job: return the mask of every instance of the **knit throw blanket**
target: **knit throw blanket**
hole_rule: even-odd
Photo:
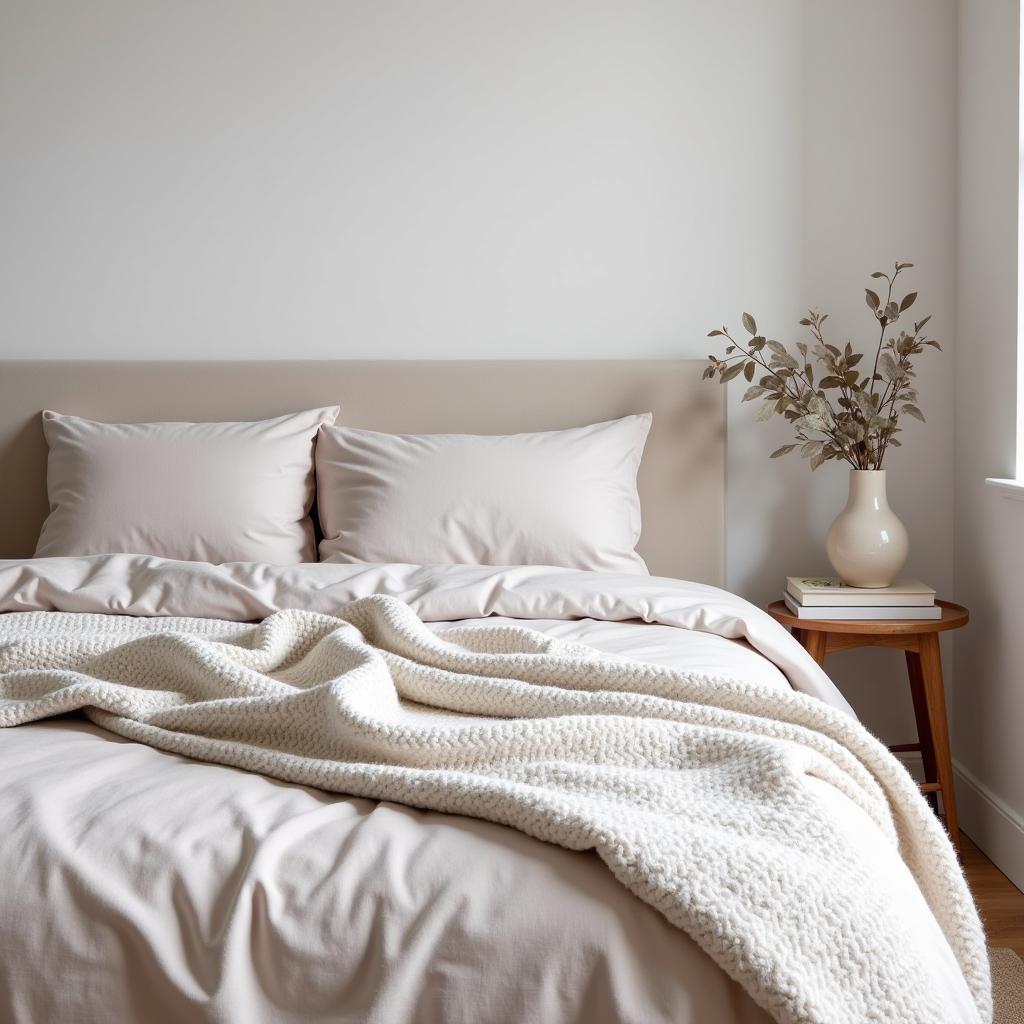
[[[777,1020],[789,1022],[938,1022],[991,1020],[988,963],[978,917],[947,839],[905,770],[856,721],[812,698],[725,678],[711,678],[619,659],[517,627],[456,627],[434,635],[400,600],[375,596],[353,602],[335,616],[303,611],[278,611],[256,626],[210,620],[44,613],[0,616],[0,726],[14,726],[77,709],[116,734],[159,748],[337,792],[487,819],[572,850],[595,849],[621,883],[690,935]],[[941,927],[950,956],[923,955],[921,935]]]

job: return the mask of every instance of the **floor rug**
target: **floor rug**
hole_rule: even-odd
[[[994,1024],[1024,1024],[1024,962],[1013,950],[993,947],[989,949],[992,974],[994,1005]]]

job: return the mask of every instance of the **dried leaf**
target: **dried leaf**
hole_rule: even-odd
[[[867,305],[874,311],[877,311],[880,305],[880,298],[877,293],[870,289],[865,289],[865,296]]]
[[[797,447],[795,444],[785,444],[771,453],[770,458],[777,458],[789,453]]]
[[[764,394],[766,390],[765,388],[757,385],[753,385],[747,389],[743,396],[742,401],[750,401]]]
[[[743,370],[745,378],[748,382],[752,381],[755,371],[756,364],[751,360],[746,362]]]
[[[829,431],[828,424],[824,419],[819,416],[813,415],[807,415],[802,417],[796,422],[801,429],[810,431],[825,432]]]
[[[858,407],[860,411],[865,418],[869,418],[873,416],[876,411],[869,395],[861,389],[856,389],[853,394]]]
[[[917,406],[910,404],[904,404],[901,409],[901,413],[906,414],[918,419],[922,422],[926,422],[924,415]]]
[[[753,317],[748,313],[744,311],[742,318],[744,328],[752,335],[757,335],[757,330],[756,323]]]
[[[899,307],[899,311],[902,312],[909,308],[913,304],[917,297],[918,293],[916,292],[911,292],[904,297]]]
[[[725,332],[721,330],[716,329],[711,331],[707,334],[707,338],[708,337],[722,336]]]
[[[829,409],[828,401],[816,394],[809,397],[807,403],[807,407],[810,413],[816,416],[824,418],[828,415]]]
[[[739,375],[743,371],[744,363],[740,362],[737,362],[722,371],[720,379],[722,383],[726,383]]]

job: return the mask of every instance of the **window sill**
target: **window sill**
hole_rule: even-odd
[[[1024,480],[1014,479],[992,478],[986,478],[985,484],[999,491],[1003,497],[1013,500],[1024,501]]]

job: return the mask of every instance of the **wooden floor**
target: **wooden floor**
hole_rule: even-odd
[[[994,947],[1011,948],[1024,959],[1024,894],[1013,885],[977,847],[967,836],[961,833],[963,863],[966,876],[979,908],[986,932],[988,944]]]

